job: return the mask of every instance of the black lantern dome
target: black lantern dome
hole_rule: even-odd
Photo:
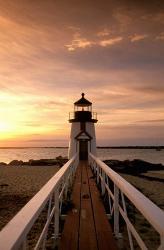
[[[86,94],[82,93],[82,98],[81,98],[77,101],[74,104],[74,112],[72,113],[70,113],[69,122],[97,122],[97,114],[95,113],[92,113],[92,103],[89,101],[84,97],[85,95]],[[94,117],[92,117],[93,115],[94,114]]]
[[[82,96],[83,97],[74,103],[75,106],[84,107],[90,106],[93,104],[85,98],[84,97],[85,94],[83,93],[81,94]]]

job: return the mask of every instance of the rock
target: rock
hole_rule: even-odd
[[[62,160],[64,158],[60,155],[56,157],[56,160]]]
[[[129,160],[120,161],[118,160],[105,160],[104,162],[110,167],[117,172],[134,175],[139,175],[148,171],[153,171],[164,170],[164,166],[161,164],[156,164],[150,163],[139,159],[135,159],[131,161]]]
[[[23,161],[19,160],[21,161],[17,160],[14,160],[12,161],[7,165],[12,166],[19,166],[23,165]]]
[[[68,160],[68,159],[61,157],[63,156],[60,156],[56,157],[56,159],[43,159],[35,160],[31,159],[27,162],[24,162],[20,160],[14,160],[12,161],[7,165],[11,166],[20,166],[24,165],[37,166],[49,166],[56,165],[60,167],[62,167]],[[1,164],[6,165],[8,164],[3,163]]]
[[[1,189],[2,188],[10,186],[9,185],[5,183],[4,184],[0,184]]]
[[[3,162],[0,162],[0,166],[7,166],[7,164]]]
[[[55,159],[41,159],[39,160],[29,160],[29,165],[34,166],[46,166],[57,165],[58,163],[59,162]]]

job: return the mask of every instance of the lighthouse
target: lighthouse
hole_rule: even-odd
[[[96,147],[95,124],[97,121],[97,114],[96,112],[92,112],[92,103],[85,98],[85,94],[83,92],[82,94],[82,98],[81,98],[77,101],[74,104],[74,112],[69,113],[69,121],[71,124],[70,142],[69,145],[69,159],[70,159],[76,154],[74,153],[79,153],[79,160],[87,160],[88,158],[88,153],[90,152],[95,155],[96,155]]]

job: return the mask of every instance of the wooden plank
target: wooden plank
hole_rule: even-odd
[[[112,231],[108,222],[98,189],[97,189],[95,181],[92,177],[92,173],[89,167],[87,162],[81,161],[79,165],[77,170],[75,183],[74,185],[72,197],[74,205],[74,209],[69,212],[65,223],[64,228],[61,239],[61,244],[59,248],[61,250],[115,250],[117,249],[112,233]]]
[[[107,218],[103,204],[101,199],[99,190],[97,188],[95,180],[93,179],[93,175],[89,166],[88,166],[87,170],[89,181],[89,185],[93,210],[95,224],[95,228],[97,237],[98,247],[99,250],[117,250],[116,243],[113,236],[111,227],[107,219]]]
[[[94,224],[93,213],[92,209],[90,192],[88,184],[88,179],[86,167],[87,162],[83,162],[81,168],[82,166],[82,177],[81,196],[81,207],[80,222],[79,241],[79,250],[85,250],[83,249],[92,250],[97,250],[97,242],[95,228]]]
[[[78,243],[79,225],[80,207],[80,201],[81,183],[81,169],[80,164],[77,169],[76,174],[75,181],[71,198],[73,202],[73,208],[69,211],[64,225],[64,229],[62,233],[59,249],[62,250],[77,250],[78,248]]]

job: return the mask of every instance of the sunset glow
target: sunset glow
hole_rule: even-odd
[[[60,1],[42,0],[37,1],[17,0],[0,0],[0,147],[9,146],[68,146],[70,126],[68,122],[68,113],[73,110],[73,103],[80,98],[81,92],[86,93],[86,98],[92,102],[94,111],[98,112],[97,135],[98,145],[164,145],[164,75],[163,71],[164,59],[164,6],[163,1],[151,1],[142,3],[133,1],[119,1],[119,7],[115,1],[91,1],[81,1],[77,3],[64,0]]]

